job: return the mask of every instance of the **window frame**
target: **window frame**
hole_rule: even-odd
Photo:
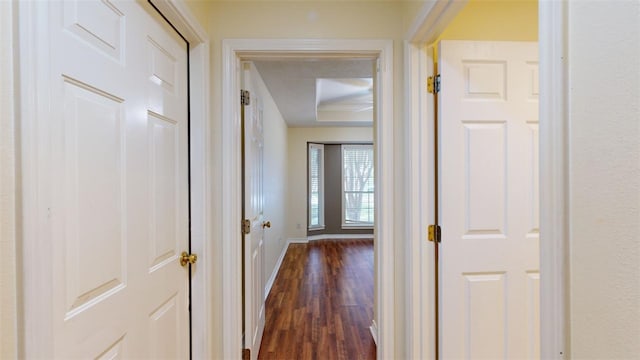
[[[308,142],[307,145],[307,190],[307,210],[308,214],[307,219],[307,230],[310,231],[325,230],[325,219],[324,212],[325,208],[324,204],[325,188],[325,180],[324,176],[325,158],[324,144]],[[312,225],[312,213],[311,209],[312,205],[312,191],[311,187],[312,181],[312,174],[311,159],[312,149],[320,151],[320,157],[318,173],[318,225]]]
[[[375,196],[376,192],[375,185],[375,155],[374,148],[372,143],[360,143],[356,144],[350,143],[352,144],[341,144],[341,204],[342,208],[341,221],[341,229],[374,229],[375,223],[375,215],[376,211],[375,206]],[[344,164],[345,156],[344,158],[345,147],[368,147],[372,152],[373,159],[372,160],[372,166],[374,166],[371,173],[371,177],[373,177],[374,185],[374,190],[371,192],[361,192],[364,193],[372,193],[373,197],[373,207],[374,215],[371,223],[346,223],[346,203],[344,173]]]

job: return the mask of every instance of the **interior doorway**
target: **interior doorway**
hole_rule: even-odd
[[[468,208],[454,216],[460,221],[463,243],[469,247],[472,243],[495,237],[499,225],[478,224],[489,219],[478,215],[494,216],[505,209],[528,205],[531,211],[522,216],[523,221],[497,216],[493,220],[500,219],[509,224],[508,237],[524,228],[524,221],[531,225],[531,220],[537,221],[539,209],[537,205],[537,160],[538,156],[537,120],[537,68],[538,60],[537,55],[522,62],[522,67],[529,67],[530,72],[516,89],[512,83],[508,88],[519,91],[535,82],[536,86],[535,96],[531,93],[521,96],[524,107],[535,107],[536,112],[524,121],[524,129],[529,128],[529,140],[517,145],[519,154],[529,153],[531,157],[521,160],[518,166],[528,166],[530,171],[525,171],[529,177],[526,181],[509,177],[509,188],[516,184],[523,186],[530,180],[535,183],[535,192],[521,190],[518,195],[532,195],[516,205],[506,202],[507,197],[511,200],[514,196],[503,193],[505,201],[501,201],[487,191],[480,194],[477,186],[483,176],[492,176],[498,173],[490,170],[499,163],[479,159],[484,151],[494,146],[504,146],[504,175],[506,185],[507,171],[512,165],[505,162],[519,155],[513,153],[507,157],[507,143],[513,143],[514,137],[511,133],[496,137],[494,142],[483,135],[493,136],[500,132],[502,120],[511,111],[502,111],[487,118],[477,119],[465,112],[462,129],[454,129],[456,134],[463,137],[451,139],[451,128],[446,136],[441,121],[436,122],[434,108],[439,115],[443,111],[454,112],[491,102],[498,103],[498,99],[507,97],[506,90],[501,94],[496,93],[497,88],[478,90],[482,81],[464,85],[462,93],[456,91],[453,98],[471,100],[467,105],[452,105],[451,101],[443,103],[442,94],[454,91],[456,81],[465,81],[482,73],[494,85],[500,84],[506,89],[508,76],[512,76],[515,66],[507,61],[496,58],[464,56],[461,65],[464,69],[455,74],[449,72],[446,76],[436,77],[442,73],[433,66],[443,54],[434,51],[444,39],[490,40],[498,42],[509,41],[537,41],[537,1],[516,6],[500,8],[501,4],[492,4],[495,8],[487,12],[482,20],[496,18],[482,28],[477,28],[479,22],[462,21],[465,16],[473,16],[485,3],[471,1],[446,8],[437,6],[447,3],[443,1],[427,11],[424,22],[416,27],[415,44],[407,44],[408,63],[407,72],[418,79],[433,81],[434,87],[430,89],[410,79],[409,86],[419,97],[411,100],[409,128],[418,133],[411,140],[412,152],[420,154],[419,166],[414,171],[421,184],[415,184],[421,194],[414,207],[425,216],[411,220],[417,226],[411,226],[413,252],[410,258],[411,268],[422,276],[415,278],[410,290],[416,296],[430,301],[411,308],[419,315],[416,322],[410,321],[408,331],[424,334],[423,338],[431,339],[426,343],[419,343],[419,339],[410,342],[409,352],[412,357],[447,357],[442,352],[443,331],[452,330],[455,323],[462,324],[458,332],[448,332],[446,336],[450,340],[454,338],[464,341],[455,351],[464,349],[466,356],[482,356],[483,351],[506,351],[507,345],[499,349],[510,340],[507,334],[491,345],[494,349],[488,350],[490,341],[483,341],[481,346],[472,344],[490,333],[483,330],[481,335],[472,329],[462,330],[461,328],[479,320],[469,313],[478,310],[471,298],[483,291],[483,304],[492,304],[494,312],[504,317],[497,322],[507,326],[507,307],[521,300],[523,306],[530,306],[524,296],[538,300],[538,261],[540,252],[537,247],[538,229],[537,223],[522,233],[522,240],[536,246],[523,245],[535,259],[521,263],[528,269],[516,275],[509,275],[510,285],[514,277],[528,277],[528,284],[523,287],[521,297],[517,299],[510,296],[508,306],[506,302],[508,286],[496,286],[495,291],[504,291],[504,296],[496,296],[502,299],[504,307],[499,309],[501,303],[489,299],[495,294],[488,288],[501,282],[506,270],[465,270],[458,274],[463,281],[442,283],[444,276],[441,272],[446,271],[443,264],[438,264],[435,259],[442,259],[442,251],[445,245],[445,232],[449,231],[448,238],[449,256],[451,252],[452,211],[447,212],[448,229],[442,228],[440,234],[441,244],[425,243],[416,239],[430,238],[427,229],[430,224],[443,224],[443,209],[451,209],[452,201]],[[532,311],[523,322],[531,322],[532,326],[523,323],[522,327],[528,329],[526,335],[518,336],[519,341],[531,343],[526,350],[535,357],[540,348],[539,327],[540,308],[537,302],[531,304]],[[460,300],[466,302],[466,307],[462,307],[459,318],[453,319],[450,314],[443,318],[442,305],[437,303],[446,301],[436,290],[446,288],[448,292],[453,287],[461,289]],[[450,165],[449,170],[459,171],[460,179],[475,172],[474,165],[483,164],[482,176],[475,176],[472,182],[465,180],[465,185],[457,190],[458,194],[443,194],[438,188],[450,186],[451,176],[445,179],[442,169]],[[448,147],[448,154],[457,153],[468,163],[453,163],[451,158],[444,158],[437,153],[444,147]],[[492,51],[491,47],[478,44],[475,48],[486,57]],[[527,29],[527,34],[509,31],[511,25]],[[487,255],[465,258],[465,262],[488,259]],[[510,21],[495,20],[511,12]],[[469,209],[473,204],[479,212],[470,215]],[[480,141],[488,140],[487,146],[476,147]],[[479,203],[476,195],[487,196]],[[487,181],[494,187],[502,182]],[[429,91],[438,93],[437,100]],[[499,71],[502,66],[510,72]],[[505,208],[492,207],[498,203]],[[530,166],[531,161],[536,161],[536,166]],[[441,69],[442,63],[437,63],[437,69]],[[417,124],[416,119],[427,120]],[[508,94],[509,99],[513,98],[516,94]],[[494,96],[494,101],[484,98]],[[460,229],[454,229],[455,237]],[[445,305],[449,307],[453,304],[449,301]],[[491,313],[485,308],[484,315]],[[495,354],[491,355],[484,354],[490,357],[500,356]],[[484,110],[492,108],[487,104]],[[502,81],[498,79],[503,72]],[[457,21],[457,26],[450,26]],[[497,266],[497,261],[490,262]],[[426,284],[419,283],[426,279]],[[495,27],[498,22],[501,27]],[[458,141],[456,146],[452,141]],[[440,173],[435,173],[436,167]],[[518,357],[526,355],[511,355]],[[465,6],[470,7],[463,11]]]
[[[374,89],[377,99],[375,108],[376,124],[375,136],[377,188],[376,209],[380,209],[375,223],[375,248],[376,256],[374,277],[376,281],[375,300],[376,306],[372,332],[378,339],[378,354],[393,353],[393,341],[392,330],[386,330],[390,336],[379,336],[378,327],[387,326],[392,329],[391,316],[393,309],[393,265],[391,236],[393,229],[393,215],[384,211],[385,206],[392,203],[393,179],[390,172],[391,167],[393,134],[392,125],[392,57],[390,41],[316,41],[311,45],[303,40],[226,40],[223,55],[225,68],[238,69],[241,61],[267,59],[286,59],[297,58],[311,61],[330,58],[335,59],[370,59],[375,63],[376,79]],[[238,246],[228,246],[223,251],[223,257],[229,261],[223,267],[228,273],[223,277],[230,280],[229,286],[238,292],[226,296],[222,306],[231,310],[227,319],[230,331],[224,344],[236,348],[225,348],[225,354],[231,357],[238,356],[242,347],[240,326],[242,315],[242,308],[234,299],[239,299],[243,284],[231,280],[238,278],[241,250]],[[231,96],[226,96],[223,102],[225,119],[223,131],[230,136],[223,136],[228,143],[224,148],[239,149],[239,121],[240,109],[236,100]],[[239,209],[240,201],[239,173],[240,167],[238,154],[224,158],[229,160],[230,169],[234,169],[223,180],[223,186],[233,190],[227,199],[230,210]],[[240,78],[237,71],[233,71],[223,82],[225,86],[224,94],[238,94],[240,90]],[[240,237],[235,226],[223,230],[231,239]],[[233,216],[234,210],[224,220],[224,224],[238,224],[239,216]]]
[[[287,58],[243,62],[242,82],[245,101],[243,106],[244,152],[244,218],[252,223],[250,234],[244,234],[243,279],[244,345],[253,359],[259,352],[264,356],[280,358],[302,351],[296,344],[306,343],[311,346],[320,343],[320,336],[306,337],[302,323],[292,329],[289,320],[302,312],[312,314],[307,324],[315,323],[317,332],[353,334],[346,328],[356,326],[360,333],[346,343],[360,343],[360,336],[368,344],[358,347],[341,345],[344,340],[325,337],[324,345],[312,352],[330,351],[332,342],[338,353],[359,351],[373,343],[369,328],[373,319],[373,238],[375,191],[373,141],[374,75],[376,62],[372,59],[335,58],[323,59]],[[304,272],[303,280],[318,293],[322,304],[321,313],[310,311],[314,300],[297,292],[299,285],[287,285],[281,278],[275,279],[281,264],[285,264],[287,275],[291,270],[291,254],[287,252],[290,242],[297,243],[290,248],[305,248],[317,269],[310,269],[303,262],[295,272]],[[345,282],[334,280],[325,270],[330,267],[337,273],[353,275],[363,280],[345,288]],[[275,302],[267,298],[273,285],[277,289],[272,297],[287,297],[281,301]],[[265,228],[256,228],[258,212],[264,215],[262,222],[269,225]],[[282,342],[290,330],[300,335],[288,342]],[[343,313],[344,300],[350,304],[351,314]],[[317,240],[336,243],[332,248],[322,246]],[[347,299],[333,294],[358,293]],[[270,350],[260,346],[261,338],[269,344]],[[256,160],[259,154],[264,154],[264,161]],[[251,146],[257,141],[262,141],[262,146]],[[357,306],[359,316],[351,316]],[[257,212],[253,210],[257,205],[262,209]]]

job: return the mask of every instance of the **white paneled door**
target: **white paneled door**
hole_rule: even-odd
[[[264,205],[263,182],[263,160],[264,152],[263,111],[261,100],[254,89],[251,73],[256,71],[252,63],[243,63],[243,88],[248,91],[249,105],[243,105],[244,143],[244,201],[243,208],[244,218],[250,221],[250,232],[244,235],[243,246],[244,300],[244,347],[250,350],[251,359],[257,359],[265,323],[265,302],[264,241],[264,230],[266,226],[263,214]]]
[[[538,56],[537,43],[517,42],[490,42],[442,41],[439,50],[439,65],[442,85],[439,95],[439,158],[440,224],[442,228],[442,242],[440,246],[440,351],[442,359],[539,359],[539,220],[538,197]]]
[[[52,90],[50,107],[52,178],[47,180],[53,191],[51,213],[53,237],[53,359],[87,358],[176,359],[189,357],[188,270],[180,265],[178,257],[182,251],[188,249],[188,141],[187,56],[186,43],[145,1],[68,1],[50,2],[50,69]]]

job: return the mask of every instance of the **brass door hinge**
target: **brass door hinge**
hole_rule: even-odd
[[[241,105],[245,105],[246,106],[250,105],[250,92],[246,90],[241,90]]]
[[[245,235],[250,233],[251,227],[251,221],[248,219],[243,219],[242,222],[242,234]]]
[[[440,92],[440,75],[436,75],[438,76],[429,76],[427,80],[427,89],[429,93],[436,94]]]
[[[428,228],[428,240],[434,242],[432,241],[437,241],[439,244],[441,241],[441,229],[439,225],[429,225]]]

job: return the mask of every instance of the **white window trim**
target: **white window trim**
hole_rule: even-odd
[[[324,144],[312,143],[308,143],[307,162],[308,166],[307,183],[308,181],[307,194],[308,227],[308,231],[325,230],[324,203],[324,185],[325,181],[324,172],[325,157]],[[318,197],[319,207],[319,225],[311,225],[311,181],[310,183],[311,175],[310,156],[312,148],[320,150],[320,154],[321,162],[320,160]]]
[[[341,181],[341,208],[342,206],[341,215],[341,229],[350,229],[354,230],[359,229],[374,229],[375,223],[375,207],[374,210],[374,222],[370,224],[363,223],[355,224],[349,224],[345,222],[346,215],[345,212],[345,196],[343,172],[344,168],[344,150],[345,146],[367,146],[371,147],[372,152],[374,148],[373,144],[341,144],[341,171],[340,175]],[[375,188],[374,190],[374,198],[375,196]],[[374,177],[375,175],[375,168],[374,170]],[[375,158],[373,162],[375,164]]]

